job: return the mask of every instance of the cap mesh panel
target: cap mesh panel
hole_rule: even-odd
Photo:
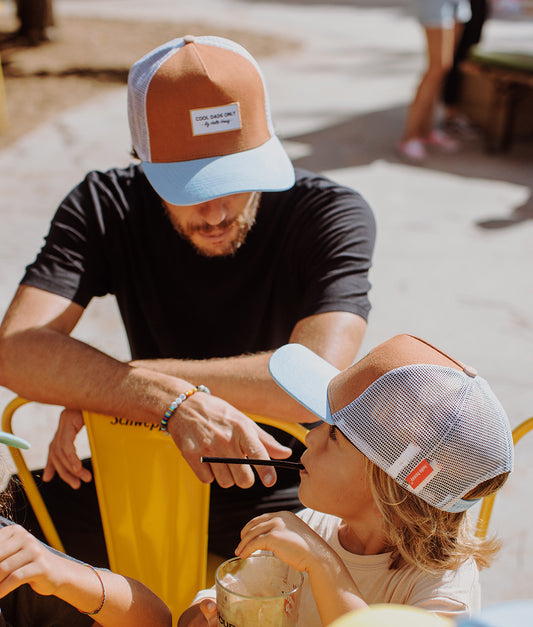
[[[398,368],[387,373],[377,380],[349,405],[333,415],[334,423],[348,439],[373,462],[388,473],[394,463],[394,477],[398,483],[427,502],[441,509],[447,509],[479,483],[512,469],[513,445],[507,416],[485,380],[478,376],[473,378],[458,370],[434,365],[418,364]],[[405,480],[424,460],[442,467],[425,486],[416,490]],[[417,446],[421,450],[410,459],[404,452],[416,450]],[[404,454],[405,465],[397,461]]]
[[[183,39],[179,38],[166,43],[146,55],[134,64],[130,70],[128,77],[128,114],[132,143],[140,159],[144,161],[151,161],[150,145],[146,113],[146,97],[149,85],[156,72],[168,56],[183,46]]]

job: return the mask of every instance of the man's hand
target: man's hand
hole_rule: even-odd
[[[282,445],[244,414],[220,398],[200,392],[193,395],[180,405],[168,423],[168,429],[176,444],[195,473],[202,482],[209,483],[215,480],[223,487],[230,487],[236,484],[242,488],[252,487],[254,481],[254,475],[250,466],[245,465],[207,464],[200,461],[201,456],[236,457],[245,457],[261,459],[281,459],[290,456],[291,449]],[[274,467],[262,466],[256,469],[264,486],[271,486],[277,481]]]
[[[84,425],[83,417],[80,410],[66,409],[61,412],[58,427],[49,448],[48,460],[43,473],[43,480],[47,482],[52,480],[56,472],[69,485],[74,489],[78,489],[82,482],[90,482],[92,478],[90,471],[83,467],[81,461],[78,457],[74,443],[76,436]]]

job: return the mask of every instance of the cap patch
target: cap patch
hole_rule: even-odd
[[[190,111],[192,126],[192,132],[193,136],[203,135],[224,132],[234,130],[238,130],[242,128],[239,103],[235,102],[227,105],[200,109],[195,109]]]
[[[410,474],[406,477],[406,481],[415,492],[422,490],[425,485],[443,468],[437,464],[431,464],[426,458],[420,462]]]

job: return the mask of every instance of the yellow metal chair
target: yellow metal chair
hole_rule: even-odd
[[[24,489],[40,525],[49,545],[58,550],[64,553],[65,551],[61,541],[31,473],[20,450],[15,448],[9,447],[9,451],[15,464]],[[30,401],[17,397],[10,402],[6,407],[2,416],[2,429],[9,433],[13,433],[12,424],[12,419],[16,410]]]
[[[493,494],[483,499],[476,527],[476,535],[480,538],[485,538],[490,520],[491,515],[496,494]],[[533,416],[518,425],[512,432],[514,446],[518,441],[530,431],[533,430]]]
[[[176,618],[188,606],[198,589],[205,587],[209,504],[209,486],[199,481],[181,455],[172,440],[154,425],[83,412],[90,445],[95,483],[111,570],[140,580],[168,604]]]
[[[141,580],[169,605],[175,618],[187,607],[196,592],[206,585],[209,487],[198,480],[169,437],[150,424],[84,412],[84,418],[90,443],[94,476],[111,570]],[[17,449],[10,449],[24,488],[49,544],[60,550],[64,550],[52,521],[23,457]],[[251,414],[255,421],[271,425],[286,431],[303,441],[307,430],[300,425],[285,423]],[[13,413],[28,401],[17,398],[6,407],[2,420],[2,428],[11,433]]]

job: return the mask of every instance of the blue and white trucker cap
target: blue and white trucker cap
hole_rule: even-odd
[[[132,66],[128,79],[128,114],[133,147],[142,162],[145,175],[159,196],[173,205],[193,205],[231,194],[258,191],[278,191],[288,189],[294,185],[295,178],[293,166],[274,131],[265,83],[259,67],[253,57],[237,43],[220,37],[188,35],[168,42],[147,54]]]
[[[409,335],[398,335],[381,344],[349,368],[340,371],[307,348],[298,344],[288,344],[275,351],[269,362],[270,373],[276,382],[300,403],[324,421],[337,427],[354,446],[404,488],[438,509],[450,512],[465,511],[480,499],[462,499],[476,486],[500,474],[513,471],[513,439],[507,415],[486,381],[477,374],[476,370],[457,361],[423,340]]]

